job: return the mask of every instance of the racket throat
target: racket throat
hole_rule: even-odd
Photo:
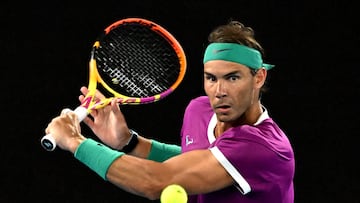
[[[105,107],[105,106],[109,105],[114,98],[113,97],[104,99],[102,100],[94,101],[94,98],[92,97],[86,97],[83,101],[81,106],[86,109],[87,109],[89,113],[93,110]]]

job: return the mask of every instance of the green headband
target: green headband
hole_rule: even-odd
[[[204,56],[203,62],[204,64],[209,61],[214,60],[223,60],[237,63],[245,65],[255,70],[259,69],[263,67],[268,70],[274,67],[274,65],[268,64],[263,63],[262,59],[261,54],[258,50],[252,48],[236,43],[210,43],[206,49]]]

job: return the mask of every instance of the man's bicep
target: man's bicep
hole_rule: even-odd
[[[172,169],[174,176],[172,182],[175,182],[185,186],[189,190],[188,193],[205,193],[210,192],[221,189],[230,185],[234,182],[232,178],[229,174],[210,150],[206,149],[207,150],[196,150],[184,153],[178,156],[172,158],[164,162],[171,171]]]

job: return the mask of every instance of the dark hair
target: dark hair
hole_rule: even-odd
[[[255,39],[254,35],[255,35],[254,31],[251,27],[247,27],[242,24],[241,22],[234,20],[230,20],[227,24],[221,25],[217,27],[209,34],[208,38],[208,42],[211,43],[217,42],[220,43],[236,43],[244,45],[252,48],[258,50],[264,57],[264,50],[257,40]],[[267,87],[264,84],[260,91],[260,98],[262,94],[262,93],[267,91]],[[251,72],[252,76],[256,74],[256,70],[249,68]]]

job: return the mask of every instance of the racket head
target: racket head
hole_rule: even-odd
[[[185,75],[186,69],[186,57],[183,49],[180,44],[173,35],[161,26],[149,20],[138,18],[127,18],[118,21],[105,28],[103,33],[94,44],[91,56],[90,71],[93,71],[97,81],[108,91],[115,96],[120,104],[141,104],[154,102],[163,99],[174,91],[182,81]],[[89,86],[89,90],[94,88]]]

